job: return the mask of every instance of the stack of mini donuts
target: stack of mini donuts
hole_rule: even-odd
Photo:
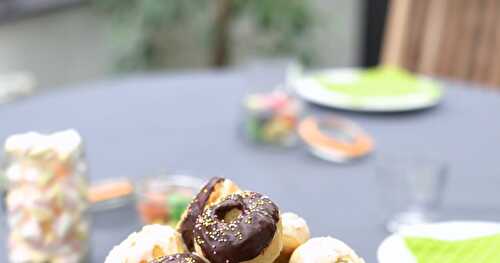
[[[191,202],[181,218],[176,230],[168,226],[154,225],[145,226],[140,232],[132,234],[119,245],[114,247],[107,257],[105,263],[237,263],[241,262],[248,263],[364,263],[363,259],[356,255],[354,251],[341,241],[330,237],[310,238],[310,232],[305,220],[293,213],[281,213],[277,205],[266,196],[256,192],[244,191],[231,181],[227,179],[219,177],[210,179]]]

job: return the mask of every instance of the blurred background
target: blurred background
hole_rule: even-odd
[[[141,70],[175,70],[232,66],[265,58],[297,57],[307,65],[316,67],[360,65],[367,59],[363,58],[366,37],[375,38],[368,41],[375,43],[378,37],[366,35],[365,21],[370,18],[365,9],[370,1],[352,0],[272,1],[182,1],[80,0],[1,0],[0,8],[0,72],[28,71],[33,73],[42,89],[58,88],[66,84],[102,78],[110,74]]]
[[[6,222],[0,222],[0,247],[19,247],[10,257],[23,259],[11,262],[51,262],[54,237],[40,230],[49,220],[53,229],[68,226],[57,242],[70,245],[65,239],[80,231],[91,246],[88,262],[102,262],[112,248],[146,223],[176,224],[194,194],[209,177],[222,175],[274,198],[283,211],[294,211],[306,218],[314,236],[332,235],[348,242],[369,262],[404,263],[396,253],[396,262],[379,257],[385,237],[408,226],[442,221],[467,220],[498,221],[500,174],[497,151],[500,147],[500,123],[491,116],[500,110],[500,0],[189,0],[0,0],[0,142],[26,131],[53,132],[71,128],[76,130],[49,135],[23,134],[9,147],[5,146],[5,176],[0,176],[0,190],[4,191]],[[87,177],[86,160],[90,165],[89,184],[77,198],[66,190],[64,176]],[[36,209],[41,200],[58,207],[59,193],[83,208],[75,213],[72,203],[67,209],[56,209],[52,218]],[[463,229],[488,229],[500,234],[499,223],[437,227],[452,236]],[[40,239],[48,239],[47,258],[37,261],[26,250]],[[48,168],[46,159],[37,159],[41,146],[50,158],[62,154],[64,160]],[[62,212],[74,212],[73,230],[60,219]],[[434,249],[408,249],[405,254],[428,256]],[[10,103],[4,103],[31,94],[42,95]],[[94,224],[75,222],[89,215]],[[400,238],[390,252],[402,247]],[[0,261],[7,261],[6,253],[0,253]],[[85,140],[86,156],[83,149],[80,133]],[[486,262],[500,262],[500,255]],[[26,212],[28,220],[15,215]],[[325,209],[325,195],[330,206]]]
[[[494,26],[498,23],[496,1],[485,0],[474,3],[455,1],[437,4],[428,1],[395,3],[390,13],[388,0],[369,0],[247,1],[203,1],[63,0],[1,0],[0,8],[0,72],[22,71],[31,73],[37,81],[37,86],[43,90],[61,87],[67,84],[104,78],[112,74],[150,70],[180,70],[235,66],[261,61],[270,61],[282,59],[296,59],[309,68],[372,66],[380,63],[395,64],[421,73],[475,81],[491,86],[499,86],[496,51],[490,57],[487,53],[499,46]],[[446,24],[449,30],[443,30]]]

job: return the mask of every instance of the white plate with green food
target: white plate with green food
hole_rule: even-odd
[[[299,95],[307,101],[329,107],[356,111],[379,112],[389,112],[408,111],[428,108],[434,106],[440,102],[442,95],[442,90],[436,82],[428,78],[414,75],[402,69],[391,67],[378,67],[370,69],[339,69],[327,70],[314,73],[296,79],[291,83]]]
[[[452,222],[418,225],[407,227],[385,239],[379,247],[377,252],[379,263],[430,263],[434,262],[445,263],[469,263],[473,262],[490,263],[496,263],[500,262],[500,223],[488,222],[458,222]]]

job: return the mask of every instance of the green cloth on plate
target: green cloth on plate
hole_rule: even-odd
[[[500,234],[496,235],[489,236],[457,241],[449,241],[418,237],[405,237],[404,239],[407,247],[416,258],[418,263],[500,263]]]
[[[320,84],[328,90],[334,92],[349,96],[354,100],[361,100],[376,97],[391,97],[418,94],[422,94],[431,98],[436,98],[440,96],[440,91],[435,82],[423,79],[411,73],[399,68],[386,66],[360,71],[359,75],[351,81],[344,81],[335,79],[335,75],[324,74],[320,74],[315,77]]]

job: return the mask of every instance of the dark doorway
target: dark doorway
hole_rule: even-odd
[[[367,67],[374,66],[378,64],[381,51],[383,37],[388,5],[389,0],[365,0],[364,2],[363,19],[364,17],[363,30],[363,61],[362,60],[363,66]]]

